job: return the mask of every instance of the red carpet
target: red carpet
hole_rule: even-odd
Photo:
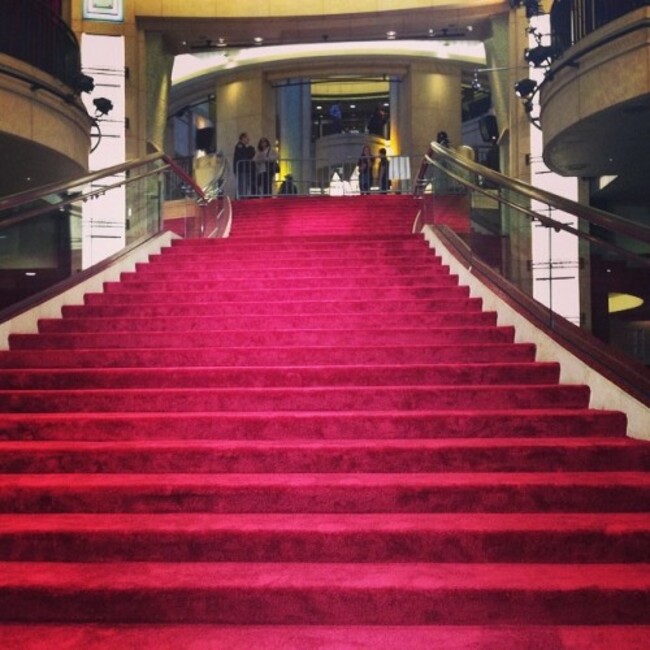
[[[0,637],[2,648],[165,648],[174,649],[239,648],[551,649],[646,648],[650,640],[650,445],[627,439],[624,414],[589,409],[589,386],[559,384],[559,364],[536,362],[533,343],[515,343],[513,328],[500,326],[419,237],[409,235],[416,210],[410,196],[248,200],[236,203],[233,233],[229,240],[182,240],[78,306],[67,306],[61,319],[39,321],[39,334],[13,334],[10,351],[0,353]]]

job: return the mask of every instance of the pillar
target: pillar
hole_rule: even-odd
[[[309,80],[295,79],[276,87],[275,91],[277,96],[278,132],[281,162],[281,178],[287,173],[292,174],[300,193],[307,193],[311,176],[311,168],[309,164],[310,152],[311,120],[311,86]]]

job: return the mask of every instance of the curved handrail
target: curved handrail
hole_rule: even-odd
[[[206,205],[216,198],[219,193],[213,191],[209,192],[199,186],[190,175],[169,156],[156,147],[156,151],[142,158],[125,162],[112,166],[69,180],[56,182],[10,195],[0,200],[0,229],[20,223],[52,209],[52,205],[45,205],[23,212],[19,215],[2,219],[2,214],[14,212],[25,206],[47,196],[56,195],[61,197],[56,206],[61,207],[78,200],[78,196],[72,196],[67,199],[63,197],[77,188],[88,185],[103,178],[124,174],[125,179],[110,186],[100,188],[87,194],[89,198],[106,190],[125,184],[142,177],[142,175],[130,176],[130,172],[145,165],[159,161],[163,164],[147,174],[156,174],[167,169],[171,170],[196,194],[199,204]],[[213,180],[220,185],[223,181],[226,171],[225,164],[220,171],[219,177]]]
[[[436,143],[432,143],[422,161],[413,190],[415,195],[423,195],[430,182],[434,180],[430,172],[433,167],[447,175],[470,193],[480,192],[499,204],[516,210],[522,217],[539,221],[543,226],[565,232],[596,246],[609,255],[608,259],[631,262],[632,273],[647,273],[650,268],[650,258],[642,253],[625,248],[621,241],[598,236],[588,225],[594,225],[613,234],[622,234],[644,244],[650,243],[650,228],[640,223],[594,208],[576,202],[511,178],[468,159]],[[586,363],[643,403],[648,404],[650,383],[642,357],[637,359],[632,353],[638,350],[617,342],[612,343],[607,332],[605,338],[555,312],[552,307],[538,300],[526,282],[529,278],[525,272],[523,285],[518,284],[516,272],[512,278],[508,273],[508,266],[502,267],[488,256],[483,258],[480,248],[483,241],[479,236],[476,249],[472,238],[456,234],[453,229],[433,220],[436,234],[457,259],[526,317],[540,327]],[[541,214],[530,207],[530,201],[538,201],[565,214],[572,214],[586,223],[584,228],[562,222],[545,212]],[[413,226],[418,230],[429,202],[423,201],[421,210]],[[431,206],[435,212],[436,193],[434,189]],[[519,203],[515,196],[525,199]]]
[[[127,173],[131,170],[163,158],[163,153],[154,153],[139,159],[129,161],[89,173],[81,177],[77,177],[64,181],[58,181],[14,194],[0,199],[0,212],[14,209],[48,195],[65,193],[81,186],[89,184],[104,177],[116,175],[122,173]]]
[[[468,172],[479,175],[504,189],[519,193],[532,200],[541,202],[559,210],[570,213],[592,224],[629,236],[646,243],[650,243],[650,228],[630,220],[571,200],[533,186],[520,180],[512,178],[458,155],[437,143],[432,142],[424,160],[416,181],[415,194],[424,189],[422,185],[428,163],[427,157],[433,159],[438,158],[452,162]],[[565,230],[565,225],[551,217],[528,210],[526,212],[553,227]],[[517,207],[523,210],[523,205]]]

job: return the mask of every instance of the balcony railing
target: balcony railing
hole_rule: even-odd
[[[603,26],[639,8],[650,5],[650,0],[555,0],[550,13],[552,42],[555,56],[558,56],[582,39]]]
[[[412,185],[412,169],[419,164],[421,156],[397,155],[388,155],[382,160],[379,155],[373,154],[362,160],[358,157],[340,159],[333,163],[331,159],[307,158],[303,159],[289,158],[278,158],[276,169],[271,169],[269,178],[265,163],[261,166],[252,161],[240,161],[235,168],[237,198],[258,197],[277,195],[299,196],[316,195],[320,196],[327,195],[385,194],[410,192]]]
[[[0,52],[25,62],[51,75],[76,91],[80,90],[81,70],[80,48],[75,35],[65,22],[50,9],[49,5],[39,0],[3,0],[0,6],[1,15],[0,26]]]

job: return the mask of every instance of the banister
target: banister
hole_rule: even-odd
[[[520,193],[532,200],[539,201],[559,210],[570,213],[590,223],[634,238],[645,243],[650,243],[650,228],[636,222],[571,200],[533,186],[518,179],[514,179],[458,155],[437,143],[432,142],[426,155],[433,158],[438,157],[452,162],[467,171],[479,175],[505,189]],[[532,213],[542,221],[553,220],[552,226],[562,229],[562,223],[554,220],[549,216]]]
[[[57,181],[49,184],[10,195],[0,200],[0,212],[15,209],[25,204],[51,194],[62,194],[80,186],[86,185],[105,177],[127,172],[143,165],[163,159],[163,155],[155,152],[142,158],[125,162],[65,181]]]

